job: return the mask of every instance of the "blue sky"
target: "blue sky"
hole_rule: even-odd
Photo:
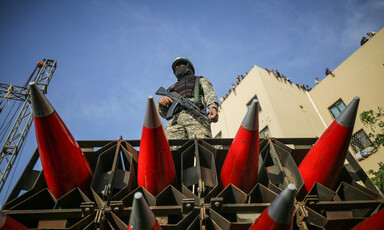
[[[2,0],[0,4],[0,82],[23,86],[39,59],[50,58],[58,61],[58,66],[48,89],[47,97],[77,140],[105,140],[118,139],[121,135],[125,139],[140,139],[147,98],[161,86],[166,88],[175,82],[170,66],[176,56],[185,56],[192,60],[197,74],[207,77],[212,83],[219,97],[223,96],[234,82],[237,75],[247,73],[254,65],[278,70],[293,81],[313,86],[315,77],[324,78],[324,68],[334,69],[360,47],[360,38],[370,31],[379,31],[384,25],[384,2],[379,0],[355,1],[250,1],[219,0],[205,1],[165,1],[151,0],[132,1],[114,0],[52,1]],[[33,128],[30,133],[14,179],[14,184],[37,145]],[[4,191],[0,196],[0,205],[4,197]]]

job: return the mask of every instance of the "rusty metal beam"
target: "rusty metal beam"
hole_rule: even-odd
[[[317,138],[273,138],[260,140],[259,176],[257,184],[248,195],[232,185],[222,188],[218,187],[217,176],[220,171],[228,150],[219,146],[230,146],[232,139],[169,140],[170,146],[180,146],[179,150],[173,152],[179,184],[175,187],[169,186],[156,197],[133,182],[132,187],[121,185],[123,179],[125,184],[136,179],[128,177],[131,165],[133,170],[137,169],[138,152],[136,148],[140,146],[140,140],[125,140],[121,138],[114,140],[79,141],[80,146],[87,149],[85,154],[94,172],[94,178],[92,183],[93,197],[88,197],[76,190],[59,200],[52,198],[46,187],[42,173],[32,170],[38,159],[38,150],[34,154],[3,208],[3,212],[31,228],[51,228],[58,227],[68,229],[87,229],[91,228],[108,229],[126,229],[132,208],[133,194],[138,191],[142,192],[151,210],[158,219],[162,229],[248,229],[252,223],[283,189],[286,184],[293,182],[300,187],[300,175],[296,172],[297,166],[291,154],[295,151],[286,144],[309,146],[315,142]],[[336,226],[353,226],[384,206],[384,199],[371,184],[370,180],[355,161],[349,160],[349,168],[344,170],[345,176],[337,190],[333,191],[319,184],[312,189],[304,199],[296,202],[295,224],[297,229],[324,229]],[[50,202],[49,208],[39,208],[44,201]],[[24,188],[30,189],[25,194],[19,195]],[[69,203],[77,201],[77,206]]]

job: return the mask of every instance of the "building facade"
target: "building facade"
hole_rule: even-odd
[[[212,133],[214,137],[234,138],[237,131],[247,111],[247,107],[254,98],[259,99],[259,131],[261,137],[269,136],[278,138],[285,137],[293,137],[297,138],[308,137],[319,137],[345,107],[356,96],[360,97],[358,114],[368,110],[375,110],[379,107],[384,107],[384,28],[349,57],[311,90],[309,91],[284,78],[276,76],[270,72],[255,65],[232,93],[222,102],[219,114],[219,123],[212,123]],[[372,131],[365,127],[357,116],[351,142],[350,151],[358,156],[364,150],[373,144],[367,134]],[[384,161],[384,148],[380,148],[377,152],[372,154],[365,158],[360,160],[360,164],[365,171],[378,168],[377,162]]]

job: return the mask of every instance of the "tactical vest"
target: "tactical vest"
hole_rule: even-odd
[[[203,91],[200,85],[199,78],[200,80],[201,76],[197,76],[189,75],[191,76],[186,76],[181,79],[173,85],[167,90],[172,91],[173,91],[177,93],[186,98],[194,98],[194,102],[201,108],[204,109],[204,105],[201,101],[201,96],[203,95]]]
[[[179,94],[184,97],[189,98],[193,97],[194,93],[194,88],[196,79],[195,76],[191,75],[193,76],[186,76],[180,80],[174,85],[173,90]]]

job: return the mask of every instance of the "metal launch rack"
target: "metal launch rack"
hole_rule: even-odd
[[[248,195],[233,185],[221,189],[218,178],[232,139],[169,140],[170,146],[181,146],[178,150],[172,152],[177,175],[177,185],[168,187],[155,197],[136,183],[139,140],[120,140],[90,141],[78,141],[94,173],[91,185],[92,196],[88,197],[80,190],[76,188],[57,201],[47,188],[43,172],[33,169],[39,157],[38,150],[36,150],[1,211],[10,216],[31,229],[127,229],[130,213],[132,209],[133,194],[138,191],[142,192],[162,229],[186,229],[190,230],[201,229],[248,229],[261,213],[289,183],[294,183],[298,189],[296,196],[293,229],[349,229],[380,210],[384,207],[384,199],[351,154],[347,154],[347,161],[342,170],[337,189],[333,191],[316,183],[307,195],[301,195],[303,181],[297,167],[317,139],[313,138],[272,138],[260,139],[260,153],[258,182]]]

